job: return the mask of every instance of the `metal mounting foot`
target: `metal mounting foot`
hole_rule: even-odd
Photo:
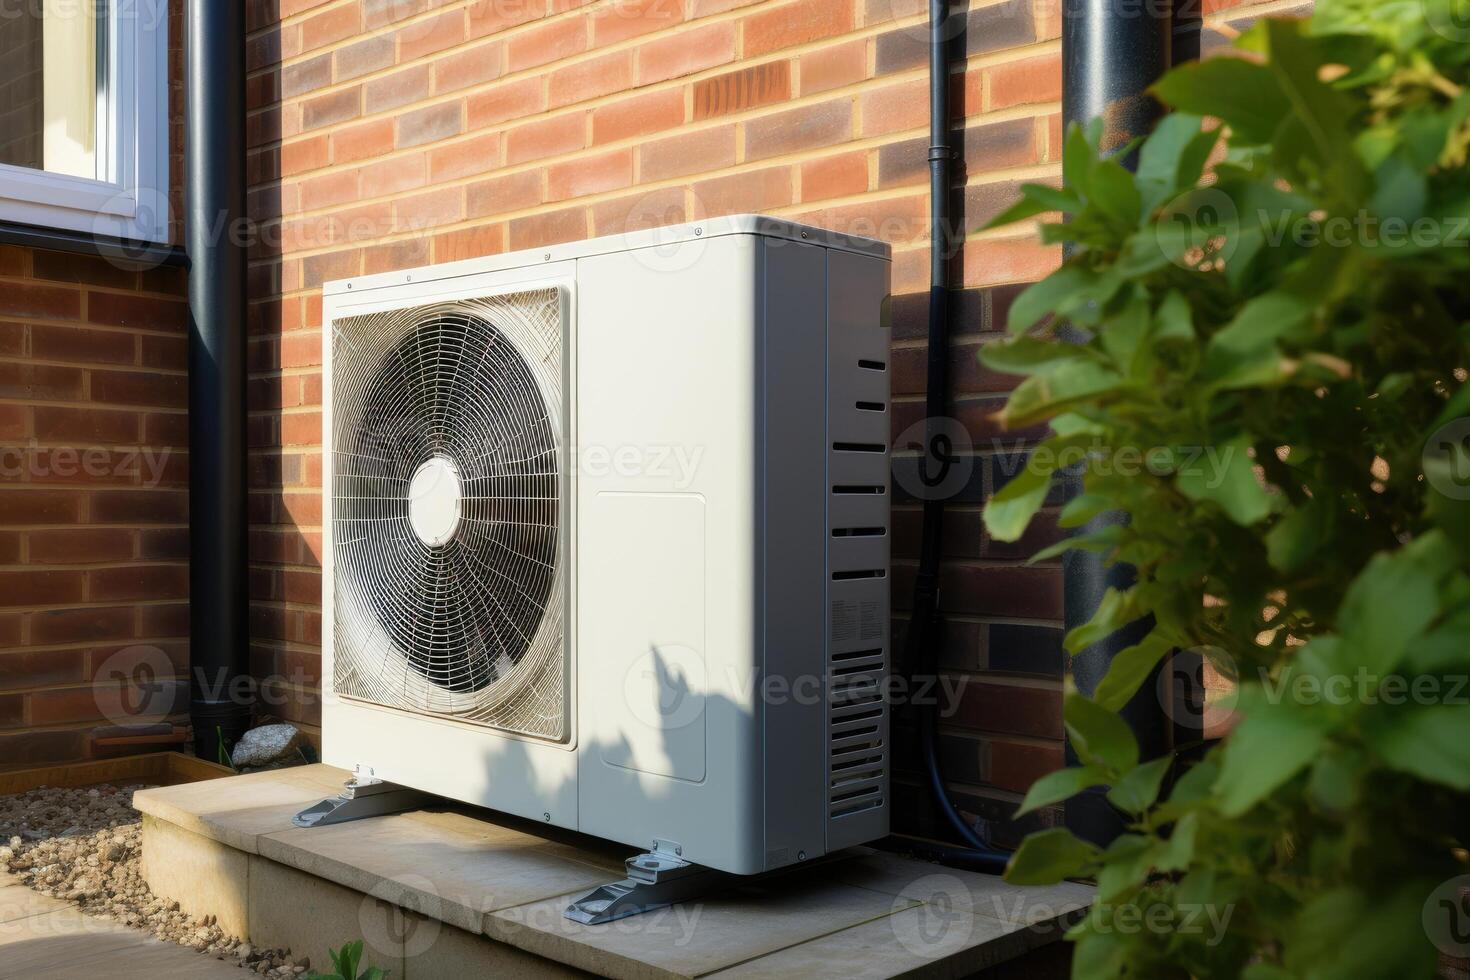
[[[598,887],[567,907],[564,917],[585,924],[599,924],[667,906],[706,894],[729,881],[733,876],[684,861],[678,844],[655,839],[652,851],[628,859],[625,863],[628,878]]]
[[[296,814],[291,821],[295,826],[305,828],[333,824],[420,808],[433,798],[427,794],[374,778],[372,769],[359,766],[354,769],[353,777],[345,783],[343,792],[335,797],[324,800]]]

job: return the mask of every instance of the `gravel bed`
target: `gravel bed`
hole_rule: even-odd
[[[154,896],[140,875],[141,817],[131,806],[132,790],[146,787],[104,785],[85,789],[42,788],[11,796],[0,796],[0,869],[7,869],[33,890],[77,905],[85,914],[116,921],[221,960],[233,960],[246,970],[268,977],[289,978],[305,975],[311,966],[307,958],[293,959],[287,950],[257,949],[240,938],[226,935],[210,916],[200,918],[179,910],[179,903]]]

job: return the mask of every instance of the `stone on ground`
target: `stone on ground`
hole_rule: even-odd
[[[291,724],[277,723],[261,726],[247,731],[235,746],[232,755],[232,762],[237,769],[265,766],[284,759],[295,753],[305,740],[301,732]]]

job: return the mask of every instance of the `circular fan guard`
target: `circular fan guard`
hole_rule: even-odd
[[[367,315],[337,322],[334,336],[332,493],[337,637],[334,646],[334,684],[339,694],[556,739],[565,735],[565,659],[562,627],[560,301],[555,290]],[[444,533],[425,536],[421,507],[432,494],[434,506],[458,508],[434,526]]]

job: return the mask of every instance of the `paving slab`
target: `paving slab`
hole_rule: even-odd
[[[868,888],[990,917],[1010,926],[1034,926],[1070,919],[1090,905],[1094,890],[1092,886],[1071,882],[1039,887],[1009,884],[997,876],[953,868],[877,850],[867,850],[841,866],[838,872],[842,880]]]
[[[305,807],[340,792],[350,773],[321,764],[260,772],[198,782],[141,790],[134,793],[133,805],[139,811],[251,854],[257,853],[256,842],[260,835],[291,826],[291,817]]]
[[[574,893],[488,915],[485,930],[487,935],[582,969],[623,977],[696,977],[863,923],[882,919],[917,905],[917,901],[841,882],[836,872],[840,860],[734,888],[721,894],[594,927],[565,919],[563,909],[581,894]]]
[[[484,914],[580,889],[585,891],[622,876],[621,864],[610,864],[594,851],[583,852],[503,826],[454,813],[415,812],[308,829],[293,828],[257,838],[259,855],[475,933],[481,931]]]
[[[888,978],[896,976],[939,977],[965,977],[1019,955],[1042,942],[1027,943],[1020,931],[1012,931],[996,920],[920,904],[889,916],[839,931],[719,970],[709,976],[732,980],[787,980],[796,977]]]
[[[238,967],[160,940],[107,919],[85,915],[70,904],[36,893],[6,873],[0,872],[0,980],[47,978],[51,980],[89,980],[101,976],[123,980],[155,980],[174,977],[195,980],[241,980],[246,974]]]

